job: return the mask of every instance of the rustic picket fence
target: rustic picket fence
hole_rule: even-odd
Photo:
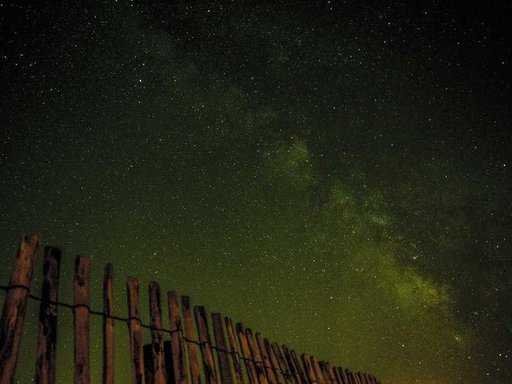
[[[116,321],[122,321],[128,324],[132,384],[357,384],[378,384],[376,377],[371,374],[351,371],[302,353],[300,360],[295,352],[284,345],[280,346],[239,323],[234,326],[232,319],[212,312],[210,322],[204,306],[196,306],[192,309],[189,297],[178,295],[174,290],[167,293],[169,329],[163,327],[159,285],[155,282],[150,283],[148,289],[149,295],[150,325],[143,324],[140,315],[139,282],[134,278],[127,278],[128,318],[115,316],[113,308],[113,267],[109,264],[105,267],[103,285],[103,311],[92,311],[89,305],[89,282],[90,260],[82,255],[76,258],[73,283],[74,303],[70,304],[58,302],[58,291],[60,267],[60,249],[52,247],[44,247],[44,272],[41,297],[30,294],[34,265],[40,242],[39,235],[22,235],[14,268],[8,285],[1,288],[7,291],[0,326],[0,384],[13,384],[28,299],[40,300],[40,306],[35,365],[35,382],[39,384],[55,384],[57,336],[57,316],[59,307],[68,307],[74,311],[74,384],[90,384],[89,345],[89,321],[91,315],[103,316],[103,384],[114,384],[114,334]],[[151,343],[144,344],[142,328],[150,328]],[[210,323],[213,329],[213,342],[210,332]],[[164,334],[169,335],[170,340],[165,340]],[[199,362],[201,355],[202,369]]]

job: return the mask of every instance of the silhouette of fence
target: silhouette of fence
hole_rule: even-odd
[[[74,302],[70,304],[58,301],[58,292],[61,254],[58,248],[44,247],[44,272],[41,297],[30,294],[34,264],[40,241],[39,235],[23,235],[20,243],[14,269],[8,285],[0,288],[7,292],[4,304],[0,326],[0,384],[13,384],[28,299],[40,301],[35,370],[35,382],[39,384],[50,384],[55,382],[57,337],[57,316],[59,307],[67,307],[74,312],[74,384],[90,384],[89,345],[89,316],[101,316],[103,320],[103,384],[114,384],[114,347],[115,321],[128,323],[132,384],[357,384],[378,384],[376,377],[371,374],[351,371],[304,354],[300,358],[285,345],[280,346],[239,323],[234,326],[231,318],[212,313],[210,322],[204,306],[196,306],[192,309],[189,296],[180,296],[174,291],[167,292],[168,328],[163,326],[159,284],[152,282],[148,286],[149,298],[150,324],[144,324],[140,319],[139,280],[129,277],[127,283],[128,317],[115,316],[113,309],[113,267],[109,264],[105,267],[103,285],[103,311],[93,311],[89,305],[89,282],[90,260],[82,256],[76,257],[73,286]],[[151,343],[143,344],[142,328],[150,329]],[[164,334],[171,339],[165,341]]]

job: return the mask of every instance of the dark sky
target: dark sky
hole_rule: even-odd
[[[268,336],[333,363],[375,373],[383,383],[512,383],[512,211],[511,198],[512,7],[509,2],[451,3],[440,1],[400,3],[345,1],[276,2],[222,1],[120,1],[88,2],[0,2],[0,208],[0,245],[2,266],[11,266],[21,232],[39,231],[46,242],[63,248],[62,300],[70,302],[71,272],[75,254],[90,255],[93,263],[93,304],[99,308],[101,271],[108,260],[116,267],[117,312],[125,312],[124,281],[128,275],[159,282],[164,290],[175,288],[209,309],[230,315]],[[59,350],[59,382],[70,383],[70,313],[63,313]],[[29,383],[34,369],[27,357],[18,382]],[[1,284],[7,283],[9,268],[0,270]],[[118,365],[127,360],[121,342]],[[93,364],[98,375],[101,360],[96,357]]]

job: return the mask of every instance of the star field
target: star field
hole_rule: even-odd
[[[509,383],[512,378],[511,236],[511,82],[510,5],[504,3],[457,6],[434,2],[365,5],[350,1],[286,2],[158,2],[121,0],[66,4],[1,2],[0,6],[1,38],[0,136],[1,282],[6,284],[20,233],[31,231],[41,232],[44,242],[63,248],[61,300],[72,302],[71,279],[75,254],[91,256],[93,268],[93,307],[101,309],[101,270],[107,261],[115,265],[116,313],[126,311],[123,289],[127,275],[137,276],[145,286],[151,279],[192,298],[194,304],[206,304],[209,312],[220,311],[276,340],[336,364],[374,373],[384,383]],[[59,383],[71,382],[72,345],[71,314],[63,310],[58,344]],[[119,325],[118,368],[127,367],[125,329]],[[19,364],[18,383],[32,382],[33,368],[28,358]],[[100,379],[101,341],[92,344],[93,378]],[[28,327],[34,326],[38,308],[31,303]],[[92,334],[100,335],[100,320],[93,321]],[[30,343],[24,341],[24,354],[33,355]]]

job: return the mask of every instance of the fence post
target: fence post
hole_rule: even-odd
[[[300,377],[299,378],[297,367],[296,367],[292,358],[291,353],[287,345],[283,345],[282,348],[282,352],[284,355],[284,360],[288,367],[291,374],[293,378],[297,383],[297,384],[301,384]]]
[[[315,373],[315,376],[318,384],[327,384],[324,378],[324,375],[320,366],[315,356],[311,355],[310,358],[311,365]]]
[[[239,340],[240,345],[243,358],[245,362],[246,369],[249,381],[250,384],[259,384],[253,359],[252,358],[251,353],[245,332],[242,323],[236,323],[236,329]]]
[[[334,366],[332,368],[334,375],[336,379],[336,383],[339,384],[346,384],[343,379],[339,372],[338,368]]]
[[[45,247],[43,273],[43,278],[39,319],[37,343],[36,356],[36,367],[35,384],[55,384],[56,360],[57,322],[57,311],[58,291],[61,251],[57,248],[49,247]]]
[[[311,363],[309,356],[307,354],[303,353],[301,356],[302,361],[306,375],[310,384],[318,383],[316,376],[316,374],[314,368]]]
[[[128,326],[130,342],[131,377],[132,384],[145,384],[145,376],[143,354],[143,347],[141,327],[140,312],[139,287],[139,281],[133,277],[129,277],[127,283],[128,309],[129,315]]]
[[[104,272],[103,289],[103,310],[104,314],[103,323],[103,376],[102,374],[103,384],[114,384],[114,319],[112,318],[113,314],[113,267],[110,263],[105,266]]]
[[[286,362],[281,349],[277,343],[272,343],[271,346],[274,353],[277,359],[278,364],[280,369],[283,373],[286,383],[293,383],[293,374],[291,373],[289,368]]]
[[[204,306],[194,306],[194,312],[197,328],[199,342],[202,355],[206,382],[208,384],[216,384],[217,380],[215,372],[214,358],[211,346],[211,341],[208,329],[208,325],[207,321],[206,312]]]
[[[149,284],[148,289],[150,316],[152,354],[154,373],[154,378],[153,380],[154,384],[166,384],[166,375],[164,359],[164,351],[162,326],[161,307],[160,289],[158,284],[152,280]]]
[[[187,340],[187,350],[190,370],[191,384],[201,384],[201,377],[197,352],[195,341],[196,340],[193,323],[192,312],[190,302],[190,298],[187,296],[181,296],[182,309],[184,321],[185,336]]]
[[[11,384],[14,377],[23,328],[28,296],[32,280],[33,268],[40,240],[39,235],[33,234],[29,235],[23,235],[20,241],[14,269],[10,276],[9,287],[4,303],[0,325],[0,384]]]
[[[277,384],[277,379],[274,372],[271,367],[271,362],[265,346],[265,344],[261,333],[255,332],[255,337],[258,349],[261,357],[263,368],[266,372],[266,375],[270,384]]]
[[[320,366],[320,370],[321,370],[324,376],[324,381],[328,384],[336,384],[332,376],[332,372],[329,372],[330,368],[330,366],[328,362],[324,361],[319,361],[318,364]]]
[[[178,295],[177,295],[176,291],[168,291],[168,308],[169,320],[171,335],[171,353],[173,365],[174,379],[175,384],[188,384],[186,360],[180,312]]]
[[[219,313],[212,313],[212,319],[214,335],[216,345],[218,368],[219,368],[221,383],[224,384],[233,384],[233,380],[229,360],[228,353],[221,314]]]
[[[233,366],[235,373],[237,384],[244,384],[244,380],[241,366],[240,355],[237,345],[234,331],[232,321],[229,317],[225,317],[225,324],[232,358]]]
[[[307,382],[304,371],[296,355],[295,350],[290,350],[289,352],[292,363],[296,371],[296,374],[298,374],[298,380],[299,384],[306,384]]]
[[[347,378],[347,381],[351,384],[358,384],[355,382],[355,378],[353,376],[351,371],[347,368],[346,367],[344,371]]]
[[[263,343],[269,358],[270,366],[272,367],[273,373],[276,379],[277,384],[286,384],[286,380],[284,378],[283,373],[282,373],[276,356],[273,350],[270,342],[268,338],[264,338]]]
[[[343,368],[342,367],[338,367],[337,370],[338,373],[343,382],[343,384],[350,384],[350,383]]]
[[[250,351],[254,362],[259,384],[268,384],[268,381],[261,356],[261,355],[256,345],[254,337],[251,329],[247,328],[245,331]]]
[[[87,257],[82,256],[78,256],[75,261],[74,284],[74,355],[75,367],[74,380],[75,384],[89,384],[90,380],[89,349],[89,317],[90,313],[89,306],[89,283],[90,261]]]

